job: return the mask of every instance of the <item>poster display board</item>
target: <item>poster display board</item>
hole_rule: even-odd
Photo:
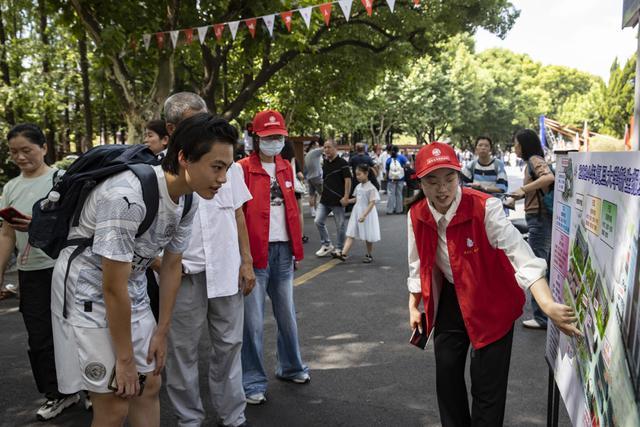
[[[553,371],[557,385],[574,426],[639,426],[638,394],[640,381],[640,292],[638,256],[638,229],[640,225],[640,152],[572,153],[557,157],[555,186],[550,284],[555,300],[569,305],[575,309],[583,337],[566,337],[550,324],[547,333],[546,358]]]

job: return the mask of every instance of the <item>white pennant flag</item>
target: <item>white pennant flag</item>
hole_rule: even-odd
[[[299,9],[299,12],[303,18],[308,29],[310,26],[310,24],[313,6],[303,8]]]
[[[202,26],[204,27],[197,27],[198,35],[201,45],[205,43],[205,38],[209,27],[207,26]]]
[[[346,21],[349,21],[352,5],[353,0],[339,0],[339,4],[342,10],[345,17]]]
[[[150,45],[151,38],[151,34],[143,34],[143,38],[145,49],[145,50],[149,50],[148,49]]]
[[[239,24],[240,21],[231,21],[233,22],[228,22],[229,27],[232,35],[232,39],[235,40]]]
[[[396,0],[387,0],[387,2],[392,13],[394,12],[394,9]]]
[[[275,14],[271,14],[273,15],[267,15],[262,17],[263,20],[266,26],[271,37],[273,37],[273,31],[275,19]]]
[[[179,35],[179,31],[170,31],[170,36],[173,44],[174,50],[177,46],[177,43]]]

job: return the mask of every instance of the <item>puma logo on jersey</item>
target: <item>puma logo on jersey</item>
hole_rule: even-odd
[[[136,203],[129,202],[128,198],[125,195],[123,198],[128,205],[128,209],[130,209],[133,204],[134,204]]]

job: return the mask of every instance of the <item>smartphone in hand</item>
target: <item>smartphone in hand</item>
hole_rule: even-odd
[[[17,219],[28,219],[28,217],[16,209],[12,207],[7,207],[7,208],[0,210],[0,217],[1,217],[5,220],[10,223],[15,223],[16,218]]]
[[[410,339],[410,344],[411,344],[424,350],[428,341],[426,315],[423,311],[421,314],[421,326],[422,332],[420,332],[420,328],[415,328]]]

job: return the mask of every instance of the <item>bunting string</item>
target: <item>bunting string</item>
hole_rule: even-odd
[[[312,14],[315,8],[319,11],[326,27],[330,26],[331,17],[333,6],[337,4],[347,22],[350,18],[353,4],[355,0],[337,0],[280,12],[276,12],[262,16],[242,19],[234,21],[224,22],[204,26],[152,33],[142,35],[142,41],[146,51],[151,46],[151,42],[155,39],[157,48],[162,49],[166,46],[167,35],[171,42],[171,46],[176,49],[181,38],[186,45],[191,44],[194,38],[194,34],[197,33],[199,42],[204,44],[210,28],[217,41],[221,41],[227,26],[233,41],[236,37],[241,24],[248,31],[252,38],[256,38],[256,33],[260,20],[264,24],[270,37],[274,37],[274,26],[276,17],[280,18],[288,32],[292,31],[293,20],[295,16],[301,17],[307,29],[311,27]],[[370,18],[374,11],[374,4],[385,0],[361,0],[361,4]],[[387,5],[392,13],[395,13],[396,0],[386,0]],[[421,0],[412,0],[414,9],[421,6]],[[131,46],[138,46],[136,37],[131,37]]]

